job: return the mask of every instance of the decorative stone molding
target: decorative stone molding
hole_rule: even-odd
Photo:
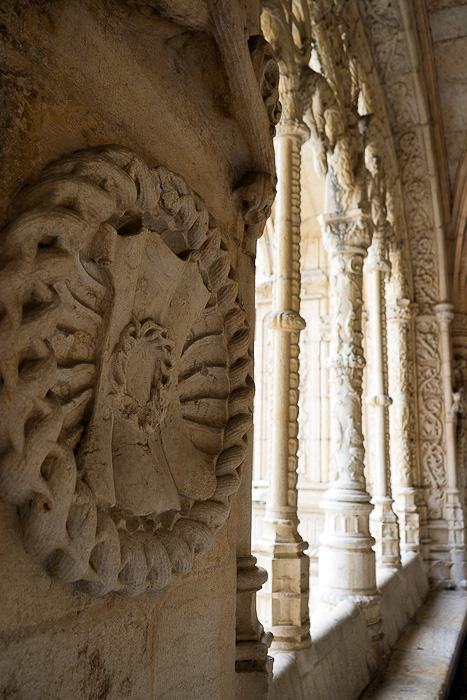
[[[413,276],[416,300],[420,305],[423,314],[425,305],[436,304],[439,298],[437,259],[434,236],[433,212],[430,185],[426,175],[429,170],[425,157],[421,131],[418,127],[417,118],[419,111],[418,92],[413,83],[413,76],[407,54],[408,48],[405,44],[405,34],[398,2],[388,2],[376,3],[371,0],[358,0],[367,38],[381,83],[389,103],[389,113],[401,174],[410,234],[408,238],[411,259],[418,261],[413,270]]]
[[[276,131],[276,126],[280,119],[282,111],[282,106],[279,100],[279,68],[275,56],[274,50],[262,35],[251,36],[248,42],[251,60],[260,91],[268,116],[270,124],[270,135],[274,138]]]
[[[423,483],[426,489],[428,513],[428,517],[435,519],[442,517],[443,501],[443,493],[446,487],[446,479],[444,465],[444,447],[443,392],[441,374],[441,359],[439,353],[439,343],[438,324],[435,316],[424,316],[420,314],[415,319],[416,331],[417,373],[418,397],[420,421],[420,436],[421,464]]]
[[[384,394],[380,395],[374,395],[366,397],[365,401],[368,406],[386,408],[393,404],[392,398],[387,395]]]
[[[331,322],[329,314],[324,315],[320,317],[319,337],[321,343],[322,342],[329,343],[331,334]]]
[[[284,127],[301,135],[307,135],[307,127],[302,123],[303,110],[300,92],[300,73],[308,63],[311,49],[311,32],[308,4],[306,0],[295,0],[291,2],[280,0],[262,0],[261,4],[262,12],[261,22],[264,35],[273,46],[280,70],[280,95],[283,111],[279,129]]]
[[[306,325],[305,321],[300,315],[300,314],[294,311],[283,311],[271,315],[269,321],[269,327],[273,330],[279,330],[289,332],[298,332],[304,329]]]
[[[236,656],[236,672],[248,672],[261,670],[266,671],[268,660],[267,652],[272,642],[272,633],[264,631],[263,627],[258,621],[256,613],[255,596],[267,579],[267,573],[263,568],[256,566],[256,556],[237,558],[237,633]]]
[[[313,45],[312,63],[316,70],[309,66],[303,72],[301,78],[301,90],[304,107],[304,118],[311,132],[315,168],[318,175],[326,178],[326,213],[349,211],[353,209],[366,209],[367,197],[366,175],[364,161],[364,145],[362,133],[365,126],[359,119],[356,96],[359,89],[356,67],[347,43],[348,29],[338,6],[330,7],[326,0],[317,0],[310,5]]]
[[[1,299],[4,311],[1,329],[3,389],[0,396],[3,419],[0,495],[19,510],[25,549],[41,561],[49,574],[98,596],[112,591],[135,596],[146,588],[164,589],[210,547],[216,532],[229,516],[231,498],[238,489],[252,412],[253,384],[251,377],[250,336],[226,246],[200,197],[192,193],[182,178],[161,166],[152,171],[130,148],[106,146],[75,153],[48,167],[39,181],[21,193],[16,203],[16,217],[1,235],[3,266]]]
[[[353,251],[358,253],[361,257],[367,254],[367,250],[371,243],[372,227],[369,216],[363,214],[360,210],[352,211],[352,210],[342,215],[325,215],[325,219],[322,217],[323,239],[324,244],[329,254],[338,253],[343,246],[359,249],[364,252]]]
[[[363,439],[361,419],[361,404],[362,376],[365,363],[362,346],[362,304],[363,261],[370,238],[370,224],[368,218],[356,212],[347,218],[322,216],[323,238],[330,260],[330,310],[331,326],[329,366],[330,372],[332,417],[334,442],[332,446],[332,453],[338,462],[337,472],[340,480],[358,488],[364,488],[363,465]]]

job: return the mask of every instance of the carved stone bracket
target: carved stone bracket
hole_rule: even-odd
[[[216,532],[229,516],[231,498],[238,489],[252,415],[253,383],[251,377],[250,336],[226,246],[201,199],[189,189],[183,179],[161,166],[152,171],[132,150],[117,146],[105,146],[75,153],[47,168],[39,181],[21,193],[16,205],[17,218],[2,232],[1,306],[0,336],[2,352],[0,496],[19,510],[25,549],[41,561],[51,577],[78,585],[97,596],[114,591],[135,596],[146,588],[164,589],[210,547]]]
[[[244,242],[244,250],[251,256],[255,256],[256,243],[257,239],[261,237],[266,221],[270,216],[276,193],[275,183],[275,179],[271,174],[264,172],[249,172],[234,186],[234,194],[238,200],[242,209],[245,226],[246,238]]]

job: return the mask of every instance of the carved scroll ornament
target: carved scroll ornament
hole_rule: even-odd
[[[1,360],[0,497],[19,508],[25,549],[42,562],[50,576],[73,583],[98,596],[113,591],[135,596],[147,587],[164,589],[212,545],[214,534],[228,517],[231,497],[237,492],[250,424],[253,389],[249,351],[250,335],[226,248],[201,198],[190,190],[182,178],[162,167],[151,170],[132,150],[114,145],[78,152],[48,167],[39,182],[20,194],[16,218],[2,233],[1,308]]]

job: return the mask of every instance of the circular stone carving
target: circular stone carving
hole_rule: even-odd
[[[1,240],[3,266],[0,281],[2,370],[0,448],[0,496],[19,508],[25,549],[43,562],[50,575],[100,596],[112,591],[136,596],[147,587],[164,589],[212,545],[214,534],[228,517],[231,497],[237,492],[252,415],[253,382],[251,378],[250,335],[225,244],[200,197],[191,191],[182,178],[161,167],[151,170],[132,150],[114,145],[78,152],[48,167],[40,181],[20,194],[14,221],[4,230]]]

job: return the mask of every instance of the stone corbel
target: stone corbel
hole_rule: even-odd
[[[234,194],[241,208],[245,225],[245,237],[243,243],[243,249],[249,255],[254,257],[256,253],[256,240],[261,237],[265,224],[271,213],[271,209],[276,195],[275,178],[270,173],[262,172],[249,172],[234,186]]]

